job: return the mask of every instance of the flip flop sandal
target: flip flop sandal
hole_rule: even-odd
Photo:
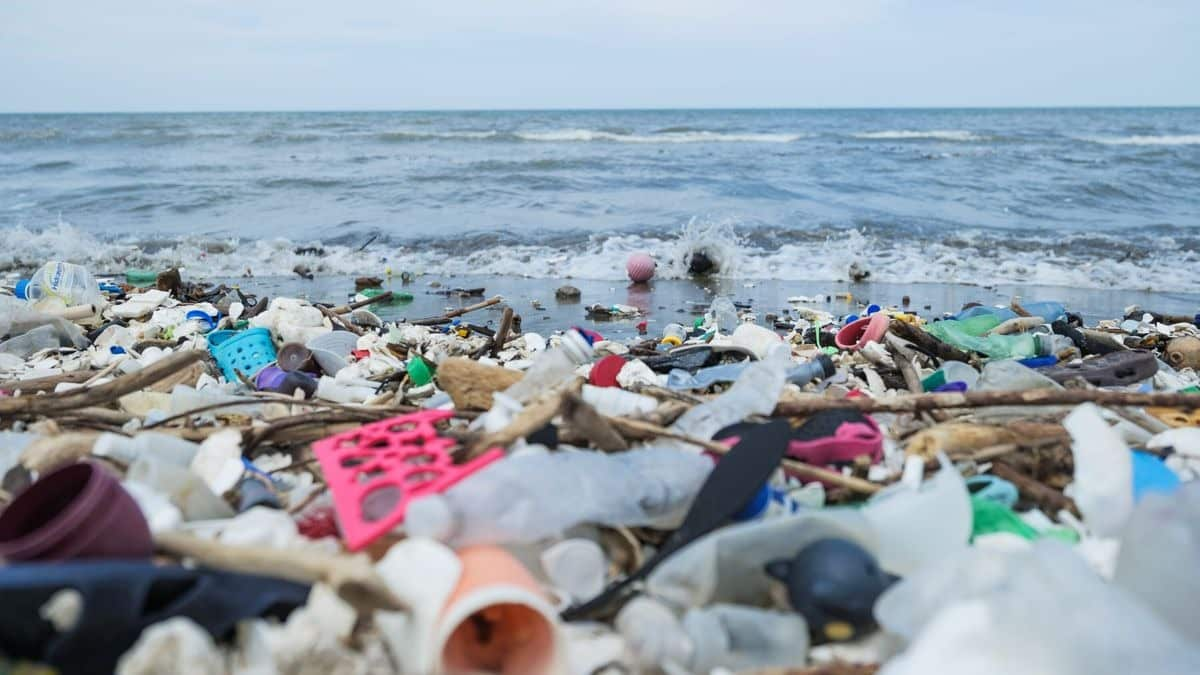
[[[73,561],[49,564],[22,564],[0,567],[0,595],[3,599],[3,609],[0,613],[0,652],[14,658],[46,663],[64,675],[83,674],[107,675],[113,672],[120,656],[133,645],[145,628],[160,621],[179,616],[190,618],[219,640],[230,636],[240,620],[256,617],[273,617],[282,619],[306,602],[310,587],[274,578],[176,566],[159,566],[143,561]],[[82,609],[75,625],[61,634],[39,613],[40,608],[58,591],[74,588],[82,597]]]
[[[1039,370],[1043,374],[1059,383],[1064,383],[1075,378],[1081,378],[1095,386],[1122,386],[1136,383],[1153,376],[1158,370],[1158,363],[1155,354],[1149,351],[1129,350],[1111,353],[1073,363],[1064,364]]]

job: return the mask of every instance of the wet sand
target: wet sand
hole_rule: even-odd
[[[690,323],[693,318],[701,315],[714,294],[731,295],[737,302],[750,304],[761,322],[766,313],[780,313],[789,307],[788,297],[805,296],[820,299],[804,305],[839,315],[858,312],[867,303],[900,307],[905,296],[910,298],[908,309],[929,318],[960,310],[964,303],[1007,304],[1015,297],[1025,300],[1058,300],[1091,323],[1103,319],[1122,317],[1130,304],[1158,312],[1191,315],[1200,310],[1200,294],[1097,290],[1015,285],[987,287],[958,284],[897,284],[734,280],[730,279],[686,280],[656,280],[644,285],[580,279],[553,280],[490,276],[449,276],[425,275],[405,284],[397,278],[385,283],[384,288],[413,294],[412,302],[375,308],[384,320],[412,319],[437,315],[500,294],[523,318],[523,330],[546,332],[574,325],[587,326],[615,339],[634,336],[637,322],[647,320],[650,334],[659,335],[668,322]],[[353,298],[354,280],[347,276],[321,276],[309,281],[298,277],[268,277],[227,279],[194,279],[239,285],[245,292],[268,296],[294,296],[322,302],[343,302]],[[610,305],[619,303],[639,307],[647,315],[635,320],[589,321],[584,308],[594,304]],[[467,315],[472,323],[497,323],[502,309],[493,307]],[[581,289],[580,301],[562,302],[555,299],[556,288],[568,284]],[[441,294],[451,288],[484,288],[483,296],[462,298]],[[838,294],[851,293],[853,300],[839,299]]]

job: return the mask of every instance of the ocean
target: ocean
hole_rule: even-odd
[[[1010,284],[1191,293],[1200,267],[1200,108],[1160,109],[727,110],[0,115],[0,272],[15,273],[54,258],[84,262],[99,272],[180,264],[193,276],[288,275],[299,261],[322,273],[345,275],[383,272],[619,280],[628,252],[647,249],[659,259],[661,277],[683,278],[685,252],[705,248],[730,279],[837,281],[855,261],[880,283]],[[295,252],[304,247],[319,249],[316,257]]]

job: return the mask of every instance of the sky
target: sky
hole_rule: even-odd
[[[832,107],[1200,105],[1200,0],[1158,0],[1142,3],[1110,0],[406,0],[3,0],[0,4],[0,111],[128,111],[758,107]]]

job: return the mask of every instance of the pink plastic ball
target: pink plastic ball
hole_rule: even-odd
[[[651,256],[643,252],[638,252],[630,255],[627,261],[626,267],[629,278],[633,281],[639,283],[649,281],[654,275],[656,268],[656,263]]]

